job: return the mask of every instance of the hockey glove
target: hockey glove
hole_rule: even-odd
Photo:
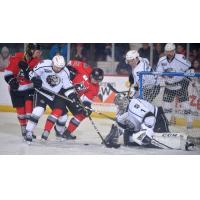
[[[34,88],[40,89],[42,86],[42,80],[38,77],[33,77],[31,80],[33,83]]]
[[[91,115],[92,114],[91,107],[91,103],[87,101],[84,101],[83,104],[85,107],[83,109],[83,115],[87,117]]]
[[[134,84],[134,78],[132,74],[130,74],[129,77],[129,81],[131,85]]]
[[[70,80],[73,80],[75,77],[77,72],[75,68],[74,68],[70,65],[65,66],[67,67],[70,73]]]
[[[78,83],[80,84],[77,84],[74,86],[76,90],[77,91],[81,91],[86,89],[84,85],[82,83]]]
[[[10,86],[11,90],[17,90],[19,88],[19,84],[16,78],[12,78],[8,83]]]
[[[30,80],[29,76],[30,68],[29,70],[29,66],[25,61],[21,61],[18,63],[18,67],[23,71],[24,77],[28,80]]]
[[[138,85],[134,85],[134,87],[135,91],[139,91],[139,89]]]

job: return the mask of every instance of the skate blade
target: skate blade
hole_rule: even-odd
[[[42,144],[47,144],[47,140],[46,140],[42,138],[40,140],[41,145]]]

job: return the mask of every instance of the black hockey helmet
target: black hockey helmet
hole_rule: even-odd
[[[91,77],[97,81],[99,81],[99,82],[103,80],[104,76],[104,71],[102,69],[98,68],[95,68],[92,70]]]
[[[40,45],[35,43],[28,43],[26,47],[25,53],[29,56],[32,57],[33,55],[32,51],[39,50],[40,50]]]

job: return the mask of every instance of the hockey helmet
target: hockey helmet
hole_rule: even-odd
[[[176,48],[175,44],[171,43],[168,43],[166,44],[164,49],[166,50],[164,51],[174,51]]]
[[[127,65],[128,63],[128,61],[136,59],[136,58],[140,56],[139,55],[138,51],[134,50],[131,50],[127,52],[126,56],[126,60],[125,61]]]
[[[25,53],[30,57],[34,56],[33,55],[33,52],[36,50],[40,50],[40,45],[35,43],[28,43],[26,47]]]
[[[92,78],[99,82],[103,80],[104,76],[104,71],[102,69],[98,68],[94,68],[92,71],[91,76]]]
[[[64,57],[60,55],[55,55],[57,56],[54,56],[52,60],[53,64],[53,66],[57,66],[56,67],[61,69],[65,67],[65,61]]]

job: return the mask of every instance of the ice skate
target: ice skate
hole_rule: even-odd
[[[186,151],[189,151],[194,149],[195,145],[192,141],[186,141],[185,148]]]
[[[75,140],[76,138],[77,137],[73,135],[66,130],[65,130],[62,136],[64,138],[67,140]]]
[[[36,135],[32,134],[32,139],[36,139]]]
[[[29,144],[30,145],[32,141],[32,133],[31,132],[27,132],[25,137],[24,138],[28,145]]]
[[[47,141],[49,134],[49,132],[48,131],[44,131],[41,137],[41,141]]]

